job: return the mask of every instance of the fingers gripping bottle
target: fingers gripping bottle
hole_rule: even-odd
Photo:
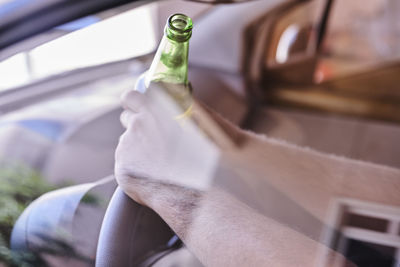
[[[149,70],[140,77],[134,89],[145,94],[150,88],[156,88],[165,90],[170,97],[180,106],[183,112],[179,117],[185,116],[190,114],[191,106],[191,87],[188,81],[188,58],[189,40],[192,34],[192,29],[193,25],[192,21],[188,16],[181,14],[174,14],[168,18],[165,28],[164,35],[160,43]]]

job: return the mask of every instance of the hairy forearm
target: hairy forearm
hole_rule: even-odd
[[[186,189],[177,187],[172,187],[155,195],[148,201],[151,206],[178,234],[191,251],[196,255],[205,266],[312,266],[316,258],[316,254],[319,244],[305,236],[273,220],[263,216],[221,190],[213,189],[203,194],[194,194]]]
[[[149,206],[154,210],[162,217],[180,238],[184,241],[187,239],[188,232],[196,218],[194,217],[197,210],[204,195],[204,193],[193,189],[190,189],[179,186],[168,184],[164,184],[163,186],[155,190],[153,195],[148,197],[145,204]]]
[[[118,183],[129,197],[141,204],[150,207],[160,215],[173,229],[178,236],[183,240],[186,235],[187,229],[192,221],[191,217],[194,210],[196,210],[198,204],[202,196],[202,192],[195,190],[143,177],[134,177],[127,173],[123,170],[119,169],[115,176]]]

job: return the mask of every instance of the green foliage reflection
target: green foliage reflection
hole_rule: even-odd
[[[15,222],[24,209],[35,199],[45,193],[56,188],[43,179],[39,173],[31,169],[20,166],[6,166],[0,167],[0,265],[2,263],[9,266],[43,266],[44,262],[38,257],[29,253],[19,253],[11,252],[9,242],[12,229]]]

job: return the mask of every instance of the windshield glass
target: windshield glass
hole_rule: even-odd
[[[150,53],[155,49],[156,43],[156,21],[154,15],[155,10],[153,5],[149,5],[126,11],[115,15],[110,18],[102,19],[101,16],[90,16],[55,28],[48,35],[58,34],[63,36],[50,41],[26,51],[19,53],[0,62],[0,76],[5,78],[0,82],[0,90],[6,90],[27,84],[31,82],[68,71],[122,60],[132,58]]]

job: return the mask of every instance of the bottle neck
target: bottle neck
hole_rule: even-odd
[[[185,15],[181,14],[174,14],[169,18],[165,27],[165,32],[151,66],[146,76],[145,81],[146,87],[149,87],[151,82],[159,82],[176,84],[180,84],[186,86],[188,85],[188,80],[187,76],[188,72],[188,58],[189,40],[191,36],[193,24],[191,19]]]
[[[179,42],[171,40],[166,33],[162,39],[148,73],[146,74],[145,83],[147,88],[151,82],[158,82],[178,84],[182,84],[186,86],[188,83],[188,56],[189,40],[183,42]]]

